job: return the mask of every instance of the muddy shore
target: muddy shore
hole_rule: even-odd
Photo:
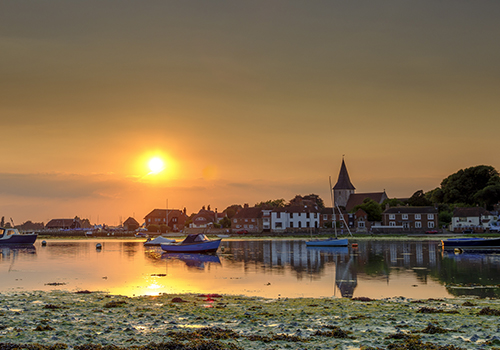
[[[83,291],[76,293],[62,291],[36,292],[0,293],[0,349],[28,348],[33,349],[97,349],[101,348],[184,349],[417,349],[500,349],[500,300],[465,298],[418,300],[395,298],[379,300],[361,299],[268,299],[253,297],[190,294],[129,297],[110,295],[104,293]]]

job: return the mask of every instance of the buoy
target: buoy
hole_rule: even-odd
[[[102,245],[99,243],[96,244],[96,249],[99,250],[102,248]]]
[[[47,246],[45,245],[47,244],[45,240],[41,242],[42,247],[43,246]]]
[[[351,246],[353,248],[357,248],[358,246],[358,244],[356,243],[352,243]]]
[[[463,249],[459,248],[455,248],[454,251],[455,254],[459,254],[463,253]]]

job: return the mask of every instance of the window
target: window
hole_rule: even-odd
[[[404,220],[408,220],[408,214],[402,214],[402,219]]]
[[[390,223],[389,221],[389,226],[396,226],[396,223],[392,221]]]
[[[429,221],[428,224],[428,228],[434,228],[434,222],[433,221]]]
[[[421,214],[415,214],[415,220],[421,220]]]
[[[389,219],[391,220],[395,220],[395,214],[389,214]]]
[[[290,219],[293,219],[294,213],[290,213]]]
[[[422,227],[422,223],[420,221],[416,221],[415,224],[415,228],[421,228]]]
[[[281,222],[277,222],[275,225],[276,228],[282,228],[282,223]]]
[[[428,220],[434,220],[434,214],[428,214],[427,216]]]
[[[251,222],[255,222],[255,219],[251,219]]]
[[[403,228],[408,229],[410,228],[409,222],[403,222]]]
[[[328,220],[328,215],[326,214],[323,215],[323,220],[326,221]]]
[[[310,217],[310,213],[306,213],[306,218],[309,219]]]
[[[359,221],[358,223],[358,227],[361,228],[365,228],[365,222],[363,221]]]
[[[290,222],[290,228],[293,228],[294,227],[293,222]]]
[[[233,222],[236,223],[237,223],[237,219],[233,219]]]
[[[310,222],[306,222],[306,227],[310,227]],[[300,227],[300,222],[299,225]]]

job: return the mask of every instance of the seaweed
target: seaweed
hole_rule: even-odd
[[[320,336],[338,338],[349,338],[353,339],[353,337],[348,336],[348,332],[344,331],[339,327],[335,326],[326,326],[324,327],[330,329],[327,331],[322,331],[318,330],[312,335],[315,336]]]
[[[478,315],[498,316],[500,316],[500,310],[489,308],[490,307],[485,307],[479,311]]]
[[[124,302],[126,301],[112,301],[107,303],[103,306],[106,308],[110,308],[121,307],[128,303]]]
[[[427,307],[423,307],[418,310],[417,309],[417,313],[423,313],[427,314],[436,313],[457,314],[460,313],[456,310],[443,310],[432,308]]]

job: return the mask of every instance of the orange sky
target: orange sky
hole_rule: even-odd
[[[151,209],[168,207],[196,212],[205,204],[223,211],[226,206],[317,193],[329,204],[328,176],[337,177],[343,153],[353,183],[359,192],[387,190],[389,197],[407,197],[421,188],[425,191],[438,187],[442,179],[462,168],[484,164],[500,169],[498,153],[500,58],[500,3],[496,1],[353,1],[345,2],[253,1],[126,2],[115,0],[71,2],[50,0],[1,2],[0,9],[0,124],[4,139],[0,147],[3,168],[0,172],[0,216],[12,217],[16,223],[79,216],[114,225],[132,215],[140,221]],[[154,155],[163,156],[169,167],[157,176],[148,175],[147,161]]]

